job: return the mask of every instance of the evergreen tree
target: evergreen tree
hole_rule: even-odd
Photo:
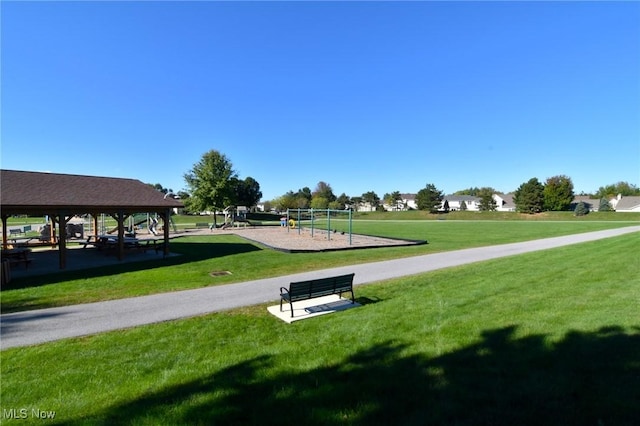
[[[544,203],[544,186],[539,182],[537,178],[532,178],[527,182],[522,184],[514,193],[514,202],[516,205],[516,209],[520,212],[534,214],[542,211]]]
[[[462,211],[466,211],[468,208],[466,203],[463,199],[460,204],[460,210]]]
[[[583,216],[589,213],[589,210],[586,205],[583,201],[580,201],[577,205],[574,211],[575,216]]]
[[[421,189],[416,196],[416,203],[419,210],[427,210],[432,213],[436,213],[440,207],[444,196],[442,191],[438,190],[433,184],[427,184],[425,188]]]
[[[479,211],[495,211],[497,208],[497,204],[493,197],[495,190],[492,188],[482,188],[477,192],[477,196],[480,198],[479,207]]]
[[[607,199],[606,198],[602,198],[600,201],[599,206],[599,211],[606,212],[613,211],[613,209],[611,205]]]

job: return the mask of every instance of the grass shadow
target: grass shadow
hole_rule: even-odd
[[[90,419],[82,418],[65,424],[113,424],[154,423],[194,425],[203,424],[249,424],[378,425],[398,424],[411,425],[595,425],[600,424],[637,425],[637,402],[640,398],[640,366],[637,361],[640,350],[640,329],[629,333],[617,327],[607,327],[594,332],[570,332],[555,344],[543,335],[516,336],[516,326],[484,331],[477,342],[455,351],[431,358],[400,342],[385,342],[356,353],[344,359],[304,371],[283,371],[277,354],[260,356],[240,362],[190,382],[164,388],[112,407]]]
[[[356,303],[360,304],[361,305],[366,305],[378,303],[382,301],[383,300],[377,297],[373,297],[373,298],[363,296],[361,297],[356,297],[355,299]]]

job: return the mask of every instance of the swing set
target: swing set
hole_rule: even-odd
[[[296,230],[300,236],[303,229],[309,229],[312,239],[316,233],[322,234],[326,232],[326,236],[327,240],[331,240],[332,233],[348,234],[349,245],[352,245],[352,210],[320,209],[288,209],[286,218],[287,232],[291,232],[291,230]],[[337,221],[341,226],[345,220],[347,220],[347,225],[346,230],[342,225],[340,232],[336,224]],[[349,215],[346,219],[337,219],[341,215]],[[333,230],[331,225],[332,215],[334,220],[334,226]]]

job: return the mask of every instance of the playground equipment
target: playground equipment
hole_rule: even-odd
[[[154,235],[159,235],[157,228],[158,224],[158,216],[147,213],[137,213],[127,217],[128,224],[125,229],[127,233],[135,235],[136,231],[142,228],[141,225],[146,224],[149,232]],[[177,232],[177,227],[171,215],[169,218],[169,224],[164,224],[161,226],[169,226],[175,232]],[[105,227],[105,215],[102,213],[101,218],[102,227],[101,225],[102,233],[104,233]],[[111,234],[118,231],[118,227],[117,226],[106,231],[107,234]]]
[[[319,230],[322,233],[326,232],[326,236],[327,240],[331,240],[331,234],[339,232],[341,235],[348,234],[349,245],[352,245],[352,210],[321,209],[287,209],[287,230],[289,233],[291,229],[297,229],[299,236],[305,228],[309,228],[312,239]],[[347,225],[346,229],[342,227],[340,232],[337,227],[332,228],[331,223],[332,214],[336,216],[348,214]],[[346,219],[336,219],[341,223]]]
[[[225,221],[221,228],[224,229],[231,227],[235,225],[239,226],[241,222],[245,225],[250,223],[247,218],[248,208],[245,206],[228,206],[223,210],[225,218]]]

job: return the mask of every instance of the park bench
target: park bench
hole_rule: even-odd
[[[353,280],[355,273],[350,274],[297,282],[291,282],[288,289],[284,287],[280,287],[280,311],[283,311],[282,306],[285,301],[289,303],[291,311],[291,317],[293,317],[293,302],[315,298],[330,295],[337,294],[341,295],[346,292],[351,292],[351,302],[355,303],[353,288]]]
[[[209,224],[207,223],[199,222],[195,224],[195,225],[197,229],[205,228],[209,228]]]

